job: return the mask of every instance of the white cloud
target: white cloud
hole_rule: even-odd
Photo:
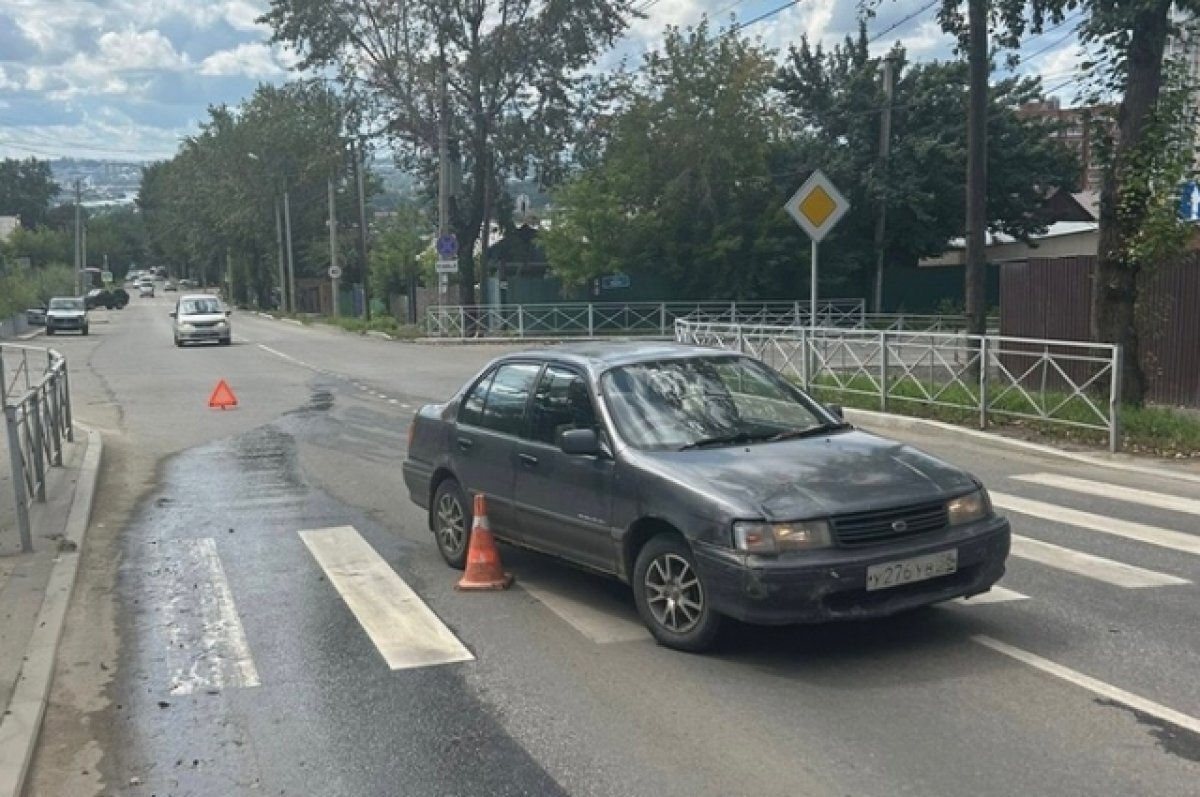
[[[220,51],[205,58],[200,65],[199,74],[211,76],[243,76],[253,78],[260,78],[278,76],[284,74],[286,70],[279,62],[276,54],[270,46],[262,43],[244,43],[231,50]]]
[[[116,71],[165,69],[169,70],[185,68],[189,62],[185,55],[178,53],[172,43],[158,30],[137,31],[130,28],[120,32],[109,31],[101,35],[98,40],[99,54],[94,60]]]
[[[21,82],[15,78],[10,78],[4,67],[0,64],[0,90],[19,90],[22,86]]]

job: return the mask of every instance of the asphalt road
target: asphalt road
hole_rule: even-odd
[[[975,472],[989,485],[1022,539],[996,600],[949,605],[882,622],[803,628],[733,628],[713,654],[692,657],[655,646],[639,625],[627,589],[534,555],[503,549],[520,586],[500,594],[457,594],[419,512],[407,499],[400,476],[407,424],[416,405],[445,397],[500,349],[406,345],[234,314],[235,345],[177,350],[170,344],[169,296],[94,315],[90,338],[55,338],[71,362],[77,417],[105,434],[106,461],[29,795],[296,795],[1197,795],[1200,769],[1200,494],[1196,484],[1138,477],[926,434],[912,441]],[[206,398],[223,377],[240,400],[236,410],[210,410]],[[403,636],[421,622],[441,632],[438,645]],[[395,600],[372,603],[367,587]]]

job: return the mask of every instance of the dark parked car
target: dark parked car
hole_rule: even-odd
[[[550,554],[631,583],[639,614],[659,643],[686,650],[702,650],[713,641],[724,616],[755,623],[779,624],[879,617],[989,590],[1003,575],[1010,544],[1009,523],[994,514],[985,488],[969,474],[913,448],[859,431],[757,360],[733,353],[663,344],[588,344],[498,358],[447,403],[421,408],[413,422],[403,474],[412,499],[427,510],[441,556],[453,567],[463,567],[472,521],[469,494],[486,493],[492,530],[502,540]]]
[[[26,311],[26,320],[27,324],[35,326],[45,326],[47,309],[44,305],[39,307],[29,308]]]
[[[99,288],[94,288],[85,295],[85,302],[88,310],[104,307],[109,310],[122,309],[128,304],[129,294],[123,289],[112,290]]]

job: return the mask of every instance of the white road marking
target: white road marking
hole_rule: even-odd
[[[1051,521],[1093,530],[1108,534],[1200,556],[1200,536],[1188,534],[1143,524],[1080,511],[1000,493],[991,493],[992,502],[996,507]]]
[[[304,542],[392,670],[413,668],[474,660],[473,656],[454,635],[360,534],[352,525],[298,532]]]
[[[982,604],[989,604],[1028,600],[1030,596],[999,586],[993,586],[988,592],[968,598],[959,598],[952,601],[959,604],[968,606]]]
[[[1128,589],[1133,589],[1188,584],[1187,580],[1171,575],[1149,570],[1022,536],[1012,535],[1012,553],[1015,556]]]
[[[171,694],[185,695],[207,690],[260,686],[260,681],[214,540],[209,538],[162,541],[157,550],[163,558],[162,572],[169,578],[164,609],[170,652],[168,658],[171,669]]]
[[[258,344],[258,348],[280,358],[305,367],[310,367],[307,364],[300,360],[263,344]]]
[[[1200,515],[1200,500],[1088,480],[1051,473],[1037,473],[1014,476],[1014,480],[1100,497],[1135,503],[1151,507]]]
[[[1200,719],[1175,710],[1043,658],[1024,650],[983,635],[971,637],[977,643],[1101,696],[1195,733],[1200,733]]]
[[[388,402],[391,404],[397,404],[399,403],[398,400],[394,399],[388,399]]]
[[[602,644],[649,639],[649,633],[643,624],[629,616],[628,610],[618,606],[599,608],[604,602],[601,595],[594,590],[574,589],[561,580],[548,578],[542,579],[522,573],[517,584],[552,612],[594,643]]]

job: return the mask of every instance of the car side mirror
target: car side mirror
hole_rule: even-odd
[[[836,417],[841,420],[844,420],[844,413],[842,405],[831,404],[826,406],[827,410]]]
[[[170,317],[175,318],[177,317],[177,313],[173,311],[169,313],[169,315]]]
[[[561,437],[560,446],[563,452],[572,456],[594,456],[601,453],[601,449],[599,439],[595,431],[591,429],[576,429],[564,432]]]
[[[232,314],[233,311],[228,309],[226,310],[225,311],[225,316],[228,317]]]

